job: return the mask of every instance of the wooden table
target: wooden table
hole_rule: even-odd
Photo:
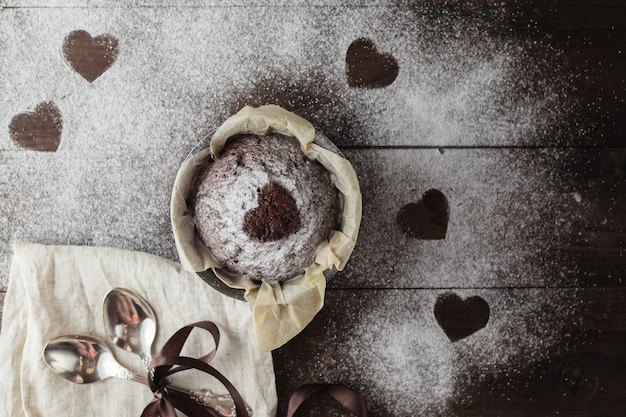
[[[0,219],[1,269],[9,271],[12,240],[23,239],[52,244],[111,245],[177,259],[168,219],[169,192],[180,160],[207,131],[244,104],[277,103],[307,118],[339,146],[359,174],[364,202],[360,237],[349,266],[329,283],[325,308],[301,334],[274,354],[281,417],[291,392],[303,382],[345,383],[363,394],[373,416],[429,415],[488,416],[622,416],[626,414],[626,179],[626,3],[618,1],[536,1],[474,2],[465,6],[385,1],[246,2],[233,0],[221,5],[161,1],[156,5],[133,1],[122,7],[111,1],[37,0],[0,0]],[[350,415],[323,395],[307,404],[301,415]],[[5,292],[9,272],[2,273]]]

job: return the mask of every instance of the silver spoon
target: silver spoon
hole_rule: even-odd
[[[136,374],[120,364],[102,342],[96,338],[80,335],[57,337],[45,345],[43,352],[44,361],[50,369],[65,379],[78,384],[94,383],[109,378],[115,378],[132,381],[148,385],[148,381],[145,376]],[[188,391],[168,384],[167,390],[186,395],[216,414],[216,417],[236,417],[236,409],[230,395],[215,395],[206,390]],[[246,405],[247,413],[252,416],[250,408]]]
[[[104,325],[109,339],[119,347],[139,356],[145,368],[148,369],[152,358],[151,352],[156,333],[156,315],[146,300],[129,290],[122,288],[115,288],[106,294],[103,302],[104,316]],[[229,394],[217,394],[206,389],[190,392],[195,400],[216,411],[223,417],[236,416],[234,402]],[[247,404],[248,415],[253,415],[250,408]]]
[[[152,358],[151,351],[156,333],[156,316],[148,303],[142,298],[128,290],[121,288],[115,288],[107,293],[103,301],[104,313],[104,325],[109,339],[119,347],[139,356],[145,368],[148,369]]]
[[[79,384],[91,383],[110,378],[117,378],[147,384],[148,382],[145,376],[135,374],[117,362],[111,353],[98,339],[87,336],[63,336],[50,341],[44,348],[43,354],[45,363],[56,373],[66,379]]]

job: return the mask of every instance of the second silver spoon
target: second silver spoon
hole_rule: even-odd
[[[104,325],[109,339],[119,347],[139,356],[145,368],[149,367],[152,358],[151,353],[152,347],[156,334],[156,316],[148,303],[140,297],[125,288],[115,288],[107,293],[103,302],[104,314]]]
[[[151,352],[156,333],[156,315],[146,300],[129,290],[122,288],[115,288],[107,293],[103,302],[104,316],[104,325],[109,339],[119,347],[139,356],[145,368],[148,369],[152,358]],[[236,415],[234,402],[229,394],[217,394],[205,389],[195,391],[191,391],[191,395],[199,402],[216,411],[222,416],[227,417]],[[252,415],[250,407],[246,404],[247,414]]]

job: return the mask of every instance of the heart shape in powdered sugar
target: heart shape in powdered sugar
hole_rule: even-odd
[[[118,53],[118,40],[111,35],[105,34],[93,37],[87,32],[83,30],[74,30],[64,40],[62,51],[65,59],[74,70],[89,82],[92,82],[104,73],[116,60]]]
[[[33,112],[21,113],[13,117],[9,125],[9,132],[11,137],[15,143],[24,148],[37,151],[56,152],[60,144],[62,129],[62,116],[57,106],[53,102],[49,101],[38,104]]]
[[[251,238],[260,242],[276,241],[284,238],[297,231],[300,227],[300,220],[296,202],[290,192],[276,182],[272,182],[259,189],[258,203],[257,207],[247,212],[244,217],[243,228],[244,232]]]
[[[347,51],[346,56],[346,70],[347,82],[350,87],[371,88],[382,88],[391,85],[395,80],[399,73],[399,67],[395,58],[389,53],[380,53],[374,43],[374,42],[366,38],[361,38],[352,42]]]
[[[447,292],[438,297],[434,307],[434,314],[438,323],[452,343],[472,335],[487,325],[490,314],[490,309],[488,303],[482,298],[478,296],[472,296],[464,299],[452,292]]]
[[[430,189],[424,193],[418,201],[409,203],[401,207],[396,216],[396,222],[402,232],[409,237],[427,240],[436,240],[445,239],[449,220],[449,205],[446,197],[441,191],[434,189]]]

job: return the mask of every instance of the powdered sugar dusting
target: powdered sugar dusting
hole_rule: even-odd
[[[307,159],[294,138],[279,135],[251,136],[234,140],[231,147],[226,147],[220,157],[203,171],[198,180],[199,185],[194,200],[196,227],[203,241],[219,263],[232,272],[242,273],[253,279],[285,280],[301,274],[314,262],[317,249],[328,237],[338,218],[338,193],[332,184],[329,173],[318,163]],[[282,238],[265,241],[254,239],[245,228],[246,218],[257,210],[264,187],[272,183],[278,184],[294,199],[295,206],[291,216],[298,216],[299,220],[297,229]],[[277,210],[290,210],[282,207]]]
[[[0,191],[0,267],[6,285],[14,238],[53,244],[90,244],[140,250],[177,260],[169,222],[169,196],[179,164],[199,139],[244,104],[278,103],[308,119],[336,144],[346,147],[547,145],[581,143],[566,127],[573,106],[568,95],[566,74],[559,74],[559,52],[548,45],[531,45],[499,29],[497,11],[488,16],[448,13],[446,7],[404,8],[385,7],[337,8],[277,7],[4,9],[0,14],[0,73],[4,87],[0,99]],[[525,165],[534,155],[517,160],[515,153],[492,155],[461,149],[450,160],[436,156],[437,150],[397,151],[358,149],[349,154],[360,170],[365,205],[360,240],[344,277],[351,286],[410,287],[482,287],[498,285],[552,286],[560,271],[539,261],[528,263],[541,249],[550,248],[549,231],[540,230],[547,213],[552,228],[568,231],[567,204],[583,206],[550,170],[560,163]],[[493,310],[486,328],[452,345],[431,316],[438,290],[402,291],[377,292],[376,300],[363,300],[356,316],[346,306],[343,331],[328,336],[345,342],[346,349],[332,359],[334,370],[363,391],[373,410],[388,409],[394,414],[446,415],[464,379],[524,367],[532,357],[555,348],[560,325],[571,318],[576,308],[574,291],[522,290],[510,292],[466,289],[462,296],[480,294]],[[401,204],[415,200],[428,188],[439,188],[450,200],[451,215],[448,239],[442,242],[415,242],[399,237],[392,218]],[[59,51],[67,33],[82,28],[94,35],[107,33],[119,39],[119,54],[115,64],[91,84],[65,64]],[[393,54],[401,69],[395,83],[382,90],[349,89],[345,79],[345,53],[351,43],[362,36],[372,40],[380,51]],[[50,99],[59,107],[63,118],[61,145],[56,153],[27,152],[13,143],[6,128],[14,116]],[[544,160],[568,155],[545,151]],[[402,238],[389,247],[389,236]],[[524,198],[509,200],[515,192]],[[458,255],[444,260],[442,253]]]
[[[576,290],[517,290],[506,292],[490,290],[465,290],[455,292],[463,298],[477,295],[489,302],[491,313],[487,327],[455,343],[450,342],[436,321],[432,311],[436,298],[445,291],[382,291],[363,296],[363,308],[357,308],[351,303],[345,306],[348,316],[345,325],[354,329],[342,344],[340,355],[346,354],[348,359],[339,366],[338,373],[363,392],[373,413],[396,415],[420,414],[437,416],[454,415],[453,409],[462,409],[463,402],[471,402],[476,390],[497,389],[507,393],[503,386],[485,388],[484,383],[488,380],[501,380],[504,386],[518,375],[524,375],[532,365],[549,356],[563,354],[555,346],[562,348],[573,340],[563,329],[570,327],[581,302],[576,300]],[[362,312],[355,314],[350,312],[352,308]]]
[[[577,190],[577,184],[571,173],[561,171],[560,165],[573,157],[573,150],[502,149],[424,150],[350,150],[345,152],[357,170],[364,193],[362,227],[355,252],[341,279],[331,284],[342,288],[363,286],[405,288],[547,286],[572,285],[576,280],[575,270],[564,270],[559,250],[570,241],[576,225],[583,221],[590,208],[588,201],[578,203],[570,195]],[[447,197],[450,209],[446,238],[441,240],[422,240],[406,236],[396,224],[396,215],[401,206],[421,200],[424,191],[436,188]]]

